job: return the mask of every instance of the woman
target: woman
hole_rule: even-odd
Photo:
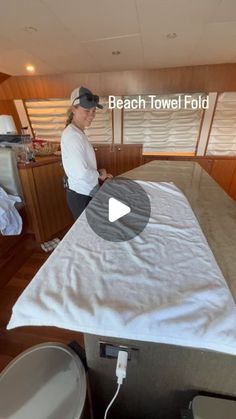
[[[93,147],[89,142],[84,130],[91,125],[96,113],[96,108],[103,108],[99,101],[98,95],[93,95],[91,91],[84,87],[74,89],[71,95],[71,106],[65,129],[62,134],[61,141],[62,160],[65,173],[67,177],[67,185],[66,192],[67,202],[75,220],[80,216],[92,198],[91,193],[94,188],[99,185],[99,180],[103,181],[108,178],[112,178],[112,175],[107,173],[105,169],[97,170],[97,165],[95,153]]]

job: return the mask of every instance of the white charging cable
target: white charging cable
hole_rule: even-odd
[[[109,410],[117,396],[119,392],[121,384],[123,383],[123,379],[126,378],[126,371],[127,367],[128,353],[125,351],[119,351],[117,360],[116,369],[116,373],[118,386],[115,394],[108,406],[106,410],[104,415],[104,419],[108,418],[107,417],[107,414]]]

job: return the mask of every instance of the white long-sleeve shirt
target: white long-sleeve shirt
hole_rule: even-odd
[[[78,193],[89,196],[94,187],[98,185],[98,180],[99,174],[97,170],[97,165],[95,153],[93,147],[89,142],[86,135],[78,128],[72,124],[69,124],[64,130],[62,134],[61,141],[62,161],[65,172],[68,178],[69,189],[73,190]]]

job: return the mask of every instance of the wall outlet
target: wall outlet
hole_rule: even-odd
[[[128,354],[128,361],[135,359],[137,359],[137,353],[140,349],[132,347],[116,344],[115,344],[108,342],[99,342],[100,353],[100,357],[104,358],[113,359],[117,359],[119,351],[126,351]]]

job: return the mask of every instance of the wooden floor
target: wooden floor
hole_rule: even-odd
[[[15,357],[23,351],[32,346],[44,342],[61,342],[67,344],[75,340],[83,346],[83,334],[52,327],[22,327],[10,330],[6,330],[6,326],[10,318],[13,305],[23,290],[29,283],[33,277],[49,256],[30,238],[25,238],[12,252],[12,258],[8,254],[9,259],[6,267],[1,269],[0,276],[0,284],[2,284],[0,288],[0,371]]]

